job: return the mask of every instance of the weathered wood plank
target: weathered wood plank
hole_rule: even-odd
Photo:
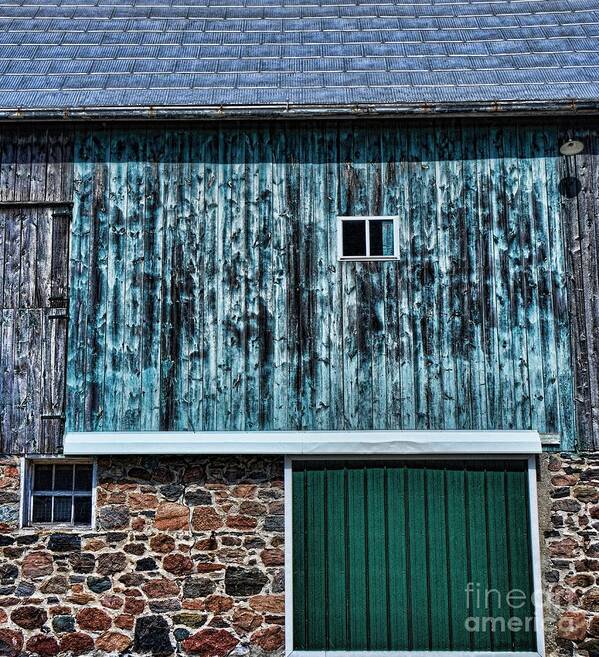
[[[80,187],[94,190],[104,177],[110,181],[107,215],[80,195],[76,205],[71,273],[79,326],[71,329],[86,337],[84,349],[70,360],[83,368],[69,374],[69,428],[167,429],[535,428],[567,435],[572,403],[565,376],[570,346],[562,347],[569,328],[555,316],[566,301],[556,208],[558,174],[549,167],[543,127],[477,126],[458,122],[450,125],[332,124],[223,125],[219,127],[111,130],[95,131],[97,153],[78,158],[76,172]],[[400,257],[396,263],[337,262],[337,215],[397,213],[400,218]],[[101,419],[81,410],[82,402],[102,413]],[[108,309],[104,329],[97,316],[104,304]],[[88,279],[90,264],[95,273],[93,296]],[[101,153],[112,143],[112,160]],[[114,148],[115,141],[126,145],[120,155]]]

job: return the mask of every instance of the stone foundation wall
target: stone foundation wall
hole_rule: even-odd
[[[545,615],[547,655],[599,655],[599,454],[557,454],[542,456],[539,489],[541,529],[545,540],[543,546],[543,573],[545,593]]]
[[[283,462],[281,458],[122,458],[98,460],[97,525],[93,531],[43,531],[31,528],[18,530],[20,474],[17,457],[0,457],[0,654],[12,657],[22,654],[49,657],[65,654],[173,654],[209,656],[282,654],[284,638],[284,551]],[[554,454],[541,457],[539,495],[543,561],[547,655],[599,655],[599,455]]]
[[[283,459],[279,458],[129,458],[101,459],[98,464],[97,527],[92,531],[61,531],[17,530],[19,502],[19,460],[6,456],[0,462],[0,655],[38,654],[44,657],[60,654],[116,654],[124,652],[165,655],[175,652],[211,656],[281,653],[284,637]]]

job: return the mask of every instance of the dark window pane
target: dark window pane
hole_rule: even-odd
[[[54,499],[54,512],[53,521],[56,523],[60,523],[71,522],[72,498],[69,496],[56,496]]]
[[[75,490],[86,491],[92,489],[92,466],[88,464],[75,465]]]
[[[73,488],[73,465],[55,465],[55,472],[54,491],[71,491]]]
[[[366,256],[366,221],[342,221],[343,256]]]
[[[48,496],[33,496],[32,501],[32,522],[39,523],[51,522],[52,502],[52,498]]]
[[[83,496],[75,496],[74,501],[74,524],[82,524],[91,525],[91,510],[92,508],[91,497]]]
[[[44,490],[48,491],[52,490],[52,465],[40,464],[34,465],[34,490]]]
[[[393,224],[393,220],[371,220],[369,224],[370,248],[370,255],[375,256],[394,256]]]

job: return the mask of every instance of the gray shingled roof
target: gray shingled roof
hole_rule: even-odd
[[[411,109],[492,108],[496,102],[508,109],[531,106],[559,107],[572,102],[589,107],[599,103],[599,0],[256,0],[0,0],[0,115],[8,115],[15,110],[53,112],[93,110],[109,112],[110,108],[200,109],[241,107],[315,110],[356,106]]]

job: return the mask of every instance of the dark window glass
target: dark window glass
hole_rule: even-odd
[[[53,521],[56,523],[67,523],[71,522],[72,502],[72,498],[69,496],[56,496],[54,499],[54,510]]]
[[[342,221],[343,232],[342,230],[343,252],[344,256],[366,256],[366,221]]]
[[[92,508],[91,497],[83,496],[75,496],[74,501],[74,516],[73,520],[75,524],[82,524],[91,525],[91,510]]]
[[[42,523],[51,522],[52,518],[52,497],[46,496],[36,496],[38,495],[32,497],[32,521],[35,523]]]
[[[53,465],[40,464],[35,466],[34,473],[34,490],[42,490],[48,491],[52,490],[52,475]]]
[[[87,464],[75,465],[75,490],[82,491],[87,491],[92,489],[92,466]]]
[[[56,465],[55,468],[54,491],[71,491],[73,488],[73,465]]]
[[[370,220],[369,225],[370,251],[370,256],[393,256],[393,220]]]

